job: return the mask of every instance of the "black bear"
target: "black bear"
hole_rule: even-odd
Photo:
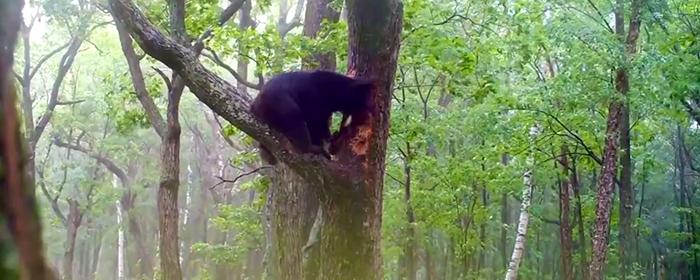
[[[250,112],[260,120],[287,137],[299,153],[310,153],[321,154],[330,159],[329,148],[331,135],[330,128],[331,117],[334,112],[342,112],[344,123],[354,115],[367,110],[373,82],[351,78],[344,75],[328,71],[317,70],[315,71],[298,71],[279,74],[268,81],[263,87],[251,105]],[[261,158],[270,164],[276,164],[277,161],[267,149],[260,144],[260,152]]]

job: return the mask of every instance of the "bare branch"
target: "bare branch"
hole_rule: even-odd
[[[156,67],[152,66],[151,68],[162,78],[169,92],[170,91],[172,90],[172,85],[170,80],[164,72]]]
[[[54,55],[66,48],[71,44],[71,40],[63,45],[60,46],[55,49],[42,57],[37,63],[35,67],[30,71],[29,77],[25,77],[26,79],[31,80],[37,73],[44,63]]]
[[[264,169],[271,168],[271,166],[262,166],[254,169],[248,172],[243,173],[237,176],[233,179],[224,179],[224,178],[220,176],[216,176],[220,181],[220,182],[210,187],[210,190],[213,189],[222,184],[227,183],[235,184],[237,181],[243,177],[256,173]]]
[[[13,74],[16,79],[17,79],[20,84],[24,84],[24,80],[21,75],[20,76],[17,72],[13,71]]]
[[[71,101],[58,101],[57,100],[56,105],[60,106],[63,105],[63,106],[68,105],[72,105],[81,103],[85,101],[86,100],[75,100]]]
[[[212,54],[203,53],[202,56],[208,58],[216,64],[221,67],[228,71],[236,80],[247,87],[259,90],[263,87],[263,81],[260,76],[257,84],[254,84],[246,80],[235,70],[220,59],[216,52],[210,49],[206,49]]]
[[[53,143],[57,146],[77,151],[82,153],[96,160],[111,172],[116,175],[124,187],[129,186],[129,180],[127,175],[125,171],[116,164],[113,160],[91,150],[78,144],[72,144],[61,141],[59,138],[54,138]]]
[[[588,0],[587,0],[588,4],[594,9],[600,18],[605,24],[606,29],[611,33],[614,33],[613,29],[612,29],[610,24],[606,19],[605,17],[593,2],[594,1]]]
[[[67,225],[67,220],[65,216],[62,212],[59,206],[57,201],[61,194],[61,191],[57,192],[55,196],[51,195],[46,185],[46,179],[44,175],[44,171],[50,154],[52,149],[51,149],[53,145],[50,143],[43,161],[41,163],[40,168],[37,168],[37,174],[40,179],[37,183],[39,184],[41,190],[45,197],[50,203],[53,212],[59,219],[64,226]]]

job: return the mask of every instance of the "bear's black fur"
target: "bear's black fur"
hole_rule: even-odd
[[[279,74],[268,81],[263,87],[251,105],[251,113],[260,120],[287,137],[299,153],[311,153],[322,154],[329,158],[328,146],[331,138],[330,126],[331,117],[334,112],[342,112],[344,121],[347,117],[367,110],[369,105],[369,97],[373,87],[373,82],[355,79],[334,72],[317,70],[318,71],[298,71]],[[267,149],[260,145],[261,158],[270,164],[276,164],[276,160]]]

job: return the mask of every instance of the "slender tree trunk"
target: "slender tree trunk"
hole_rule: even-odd
[[[621,150],[620,155],[621,166],[620,185],[620,205],[619,209],[620,221],[620,246],[619,251],[621,268],[620,271],[622,279],[626,279],[627,272],[631,271],[634,253],[633,251],[634,243],[634,235],[632,229],[632,215],[634,208],[634,189],[632,183],[632,169],[631,152],[630,129],[630,113],[629,102],[625,102],[621,110],[620,119],[621,117],[620,136],[620,146]]]
[[[69,208],[69,214],[67,218],[66,243],[65,244],[63,260],[63,273],[62,278],[65,280],[69,280],[73,279],[73,267],[75,247],[76,236],[82,220],[82,214],[80,211],[77,201],[70,199],[68,200]]]
[[[253,27],[253,20],[251,15],[252,7],[252,0],[243,0],[244,2],[239,12],[239,26],[238,24],[240,30],[246,30]],[[248,58],[242,55],[237,58],[237,72],[240,76],[243,81],[248,81]],[[238,81],[237,87],[240,92],[247,92],[247,88],[243,82]],[[239,46],[239,50],[241,54],[245,54],[246,49],[244,45]]]
[[[598,184],[596,215],[593,234],[593,254],[589,269],[590,277],[594,280],[603,279],[607,251],[610,226],[610,215],[612,204],[614,187],[617,170],[617,159],[620,141],[619,137],[624,120],[625,102],[620,100],[626,98],[630,88],[627,69],[621,65],[615,72],[615,89],[617,93],[616,99],[611,102],[609,107],[602,168]],[[625,35],[624,20],[624,9],[622,0],[618,0],[615,9],[615,22],[616,34],[625,48],[625,53],[628,57],[636,52],[636,42],[639,35],[639,29],[641,24],[640,11],[643,0],[634,0],[631,5],[629,31]],[[631,195],[631,181],[626,191],[626,196]]]
[[[179,122],[179,104],[185,84],[179,76],[173,74],[172,85],[168,92],[168,102],[166,114],[166,130],[161,142],[161,171],[158,195],[158,204],[161,270],[164,279],[171,280],[177,280],[182,279],[182,273],[180,263],[178,226],[179,221],[178,197],[180,166],[180,140],[181,128]],[[179,43],[184,44],[187,40],[185,29],[185,0],[170,0],[169,5],[171,32]]]
[[[160,226],[160,245],[161,269],[164,279],[182,279],[182,273],[180,268],[178,227],[179,221],[178,199],[179,177],[179,171],[180,127],[178,120],[178,107],[182,89],[177,93],[174,88],[169,94],[169,100],[167,118],[167,128],[166,136],[163,140],[161,150],[161,176],[158,194],[158,203]]]
[[[570,202],[573,177],[568,160],[569,154],[567,146],[565,144],[561,149],[561,153],[559,162],[561,165],[563,173],[568,176],[560,182],[559,187],[560,227],[560,255],[562,270],[562,275],[561,279],[568,280],[573,280],[574,278],[572,259],[573,244],[572,239],[572,227],[570,221]]]
[[[577,167],[576,163],[575,158],[572,158],[571,169],[571,179],[574,196],[576,200],[576,214],[578,242],[579,246],[579,259],[578,272],[582,274],[582,279],[588,279],[588,268],[587,261],[588,255],[586,252],[586,245],[585,234],[582,205],[581,198],[581,185],[578,179]]]
[[[116,261],[116,280],[122,280],[126,279],[125,274],[125,236],[123,228],[124,228],[123,202],[123,198],[116,202],[116,210],[117,230]],[[113,181],[113,187],[117,188],[117,177],[115,174]]]
[[[405,274],[408,280],[416,280],[416,255],[417,257],[416,247],[415,224],[415,219],[411,199],[411,166],[410,162],[412,155],[411,147],[409,142],[407,141],[404,162],[404,174],[405,178],[404,183],[404,201],[406,205],[407,226],[406,237],[407,237],[404,250],[405,266]],[[426,247],[426,268],[430,268],[429,257],[429,249]]]
[[[477,278],[479,275],[483,267],[486,266],[485,262],[486,252],[486,248],[487,240],[486,231],[487,221],[483,221],[479,228],[479,234],[480,248],[476,268]],[[489,205],[488,194],[484,183],[481,187],[481,202],[484,209],[488,209]],[[482,163],[482,173],[486,169]],[[482,146],[484,143],[482,140]]]
[[[510,210],[508,203],[508,196],[505,192],[501,198],[501,234],[499,246],[499,250],[501,253],[501,258],[503,267],[507,267],[508,263],[507,235],[507,230],[505,226],[511,224],[508,218]]]
[[[534,169],[535,153],[534,146],[530,146],[530,153],[527,159],[527,169],[523,175],[524,186],[523,189],[521,206],[516,238],[512,255],[507,270],[505,277],[506,280],[515,280],[518,276],[518,270],[521,262],[525,247],[525,243],[529,221],[529,209],[531,201],[534,184],[532,176]],[[534,143],[534,141],[537,136],[539,127],[533,126],[530,131],[530,135],[531,143]]]
[[[603,159],[603,165],[598,183],[598,201],[596,209],[596,217],[592,239],[593,243],[592,247],[593,253],[588,274],[595,280],[603,279],[603,269],[605,264],[608,240],[609,225],[613,194],[613,189],[615,181],[616,167],[618,147],[618,134],[620,105],[617,101],[610,105],[608,115],[606,138],[605,153]]]
[[[690,198],[686,198],[686,190],[687,186],[686,175],[686,166],[683,153],[683,136],[681,130],[680,125],[677,125],[677,131],[676,160],[676,164],[678,179],[678,208],[687,210],[691,209],[686,202]],[[678,267],[679,279],[691,279],[689,269],[689,265],[685,257],[681,257],[678,261]],[[678,232],[682,234],[687,233],[689,228],[686,226],[689,224],[688,220],[690,219],[692,214],[688,215],[685,211],[679,211],[680,216],[678,227]],[[679,250],[683,252],[690,251],[691,244],[690,240],[682,239],[679,243]]]

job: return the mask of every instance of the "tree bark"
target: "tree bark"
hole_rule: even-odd
[[[38,214],[33,182],[29,177],[25,165],[26,153],[26,141],[21,132],[19,115],[16,109],[16,88],[10,74],[12,70],[14,50],[22,18],[23,1],[6,1],[0,2],[0,132],[0,165],[0,194],[0,215],[5,224],[1,231],[0,235],[7,236],[8,229],[12,240],[3,237],[0,242],[13,244],[1,244],[17,250],[18,260],[12,260],[2,259],[2,263],[17,262],[19,274],[13,276],[25,279],[54,279],[49,267],[45,262],[41,234],[41,226]]]
[[[620,260],[620,270],[621,278],[625,280],[629,271],[631,271],[634,254],[633,250],[634,244],[634,234],[632,230],[632,216],[634,208],[634,188],[632,184],[632,172],[630,126],[630,105],[629,101],[625,101],[621,107],[620,118],[620,164],[621,168],[619,189],[620,191],[619,224],[619,238],[620,246],[619,250]]]
[[[626,66],[619,66],[615,72],[615,88],[617,95],[609,105],[603,162],[598,183],[596,214],[593,235],[593,254],[589,268],[589,276],[594,280],[603,279],[610,227],[610,217],[617,166],[617,158],[619,150],[621,128],[624,129],[624,111],[628,109],[625,104],[629,87],[629,78]],[[634,0],[631,5],[629,30],[625,35],[624,20],[624,9],[622,1],[618,0],[615,9],[615,31],[621,42],[625,47],[625,61],[636,52],[636,44],[641,23],[640,12],[643,0]],[[629,185],[625,185],[625,196],[631,195],[631,180]],[[631,173],[625,175],[631,177]],[[634,203],[628,201],[624,203]],[[628,208],[625,204],[623,208]]]
[[[686,147],[683,131],[681,129],[680,125],[677,126],[678,132],[678,139],[679,143],[678,147],[679,167],[679,183],[680,191],[683,192],[686,200],[685,207],[691,210],[695,209],[693,202],[695,194],[695,189],[686,177],[687,175],[688,167],[693,168],[692,164],[692,160],[689,156],[689,153]],[[695,216],[692,212],[687,214],[686,223],[686,229],[690,240],[687,241],[687,250],[692,252],[692,264],[691,271],[692,275],[700,275],[700,263],[699,263],[697,250],[692,249],[693,244],[696,244],[697,240],[695,221]]]
[[[179,104],[185,85],[179,76],[173,74],[172,86],[168,91],[168,102],[166,112],[166,127],[165,134],[161,141],[161,161],[160,180],[158,194],[158,204],[161,270],[163,279],[172,280],[182,279],[182,272],[180,264],[179,239],[178,229],[179,219],[178,197],[180,166],[180,139],[181,129],[179,121]],[[187,35],[185,29],[185,0],[169,0],[169,6],[171,31],[176,41],[183,45],[187,43]]]
[[[271,264],[279,274],[276,279],[304,279],[309,276],[305,274],[302,248],[304,248],[318,208],[318,199],[310,185],[287,167],[276,167],[271,176],[271,189],[267,191],[273,191],[271,206],[274,211],[271,218],[273,250],[275,259]]]

